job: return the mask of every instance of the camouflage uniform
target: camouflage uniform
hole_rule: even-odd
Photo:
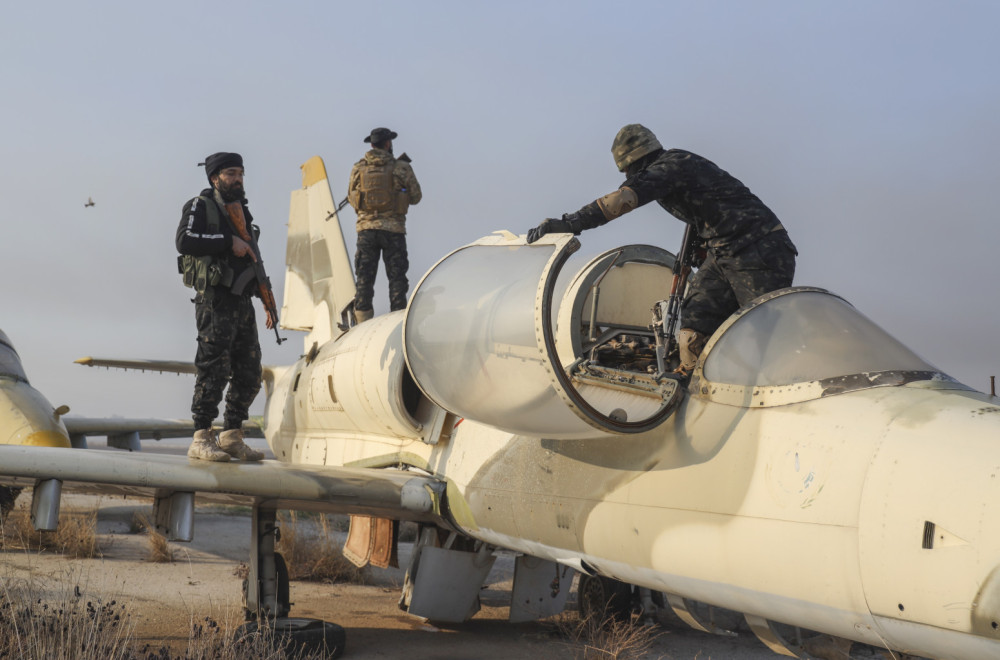
[[[629,189],[635,196],[635,207],[655,201],[671,214],[694,227],[709,256],[692,277],[682,307],[682,326],[710,336],[727,317],[743,305],[759,295],[792,285],[797,251],[775,214],[741,182],[709,160],[683,149],[656,150],[627,168],[626,180],[619,190]],[[574,232],[602,225],[610,221],[598,202],[594,202],[563,218]]]
[[[218,407],[223,397],[223,391],[228,383],[224,421],[224,429],[240,429],[249,415],[249,408],[261,388],[261,353],[251,295],[234,295],[228,291],[217,289],[208,301],[200,293],[195,299],[198,344],[195,362],[197,374],[192,405],[192,412],[196,428],[208,428],[218,414]]]
[[[350,175],[348,196],[357,214],[356,228],[358,233],[355,261],[356,284],[357,292],[355,302],[355,311],[371,311],[375,280],[380,252],[384,261],[389,287],[390,307],[392,311],[406,308],[408,257],[405,238],[406,214],[392,211],[374,212],[367,209],[360,193],[361,168],[367,165],[391,165],[394,187],[397,193],[405,194],[409,205],[417,204],[423,198],[420,186],[408,162],[396,159],[390,151],[374,147],[359,161],[355,164]]]
[[[261,386],[261,354],[252,300],[257,288],[254,281],[238,296],[223,286],[209,286],[204,294],[198,293],[194,299],[198,338],[195,362],[197,373],[192,405],[192,414],[196,429],[209,429],[217,416],[224,389],[229,383],[224,420],[226,429],[240,429],[249,415],[248,411]],[[207,220],[206,202],[196,197],[185,204],[176,236],[176,245],[179,253],[197,256],[212,255],[238,274],[253,264],[249,257],[237,257],[232,254],[233,233],[222,200],[217,191],[206,188],[200,196],[218,205],[221,221],[217,231],[210,231]],[[244,200],[243,210],[248,226],[253,220]]]
[[[721,255],[715,251],[709,251],[707,258],[690,278],[687,293],[682,304],[683,326],[709,336],[735,311],[757,297],[774,290],[791,286],[795,268],[796,250],[784,231],[767,236],[747,246],[735,255]]]
[[[390,311],[404,309],[407,303],[408,281],[407,277],[408,265],[408,256],[405,234],[378,229],[370,229],[358,231],[355,259],[356,282],[357,292],[355,302],[355,310],[373,310],[372,301],[380,251],[384,262],[388,283]]]

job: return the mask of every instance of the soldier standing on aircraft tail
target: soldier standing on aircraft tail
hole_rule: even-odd
[[[793,279],[797,251],[776,215],[741,182],[705,158],[681,149],[664,150],[654,134],[642,125],[632,124],[623,127],[613,140],[612,151],[618,169],[626,174],[626,180],[619,189],[559,219],[547,219],[528,232],[527,242],[531,243],[547,233],[579,233],[583,230],[599,226],[655,199],[668,213],[693,226],[707,252],[707,257],[692,277],[682,307],[682,327],[679,333],[680,366],[677,373],[682,379],[689,376],[709,336],[737,309],[751,300],[770,291],[790,286]]]
[[[356,319],[360,323],[373,317],[374,282],[377,272],[379,255],[381,251],[387,276],[391,311],[405,309],[407,301],[408,283],[407,277],[408,261],[405,224],[407,208],[421,200],[422,192],[405,152],[398,159],[393,156],[392,141],[398,134],[386,128],[375,128],[363,141],[373,146],[353,167],[350,176],[348,198],[357,215],[356,229],[358,234],[355,259],[355,267],[357,292],[354,307]]]
[[[211,186],[185,204],[176,235],[176,246],[181,255],[179,265],[185,284],[196,289],[195,311],[198,334],[198,346],[195,361],[197,372],[192,408],[195,431],[193,441],[188,451],[188,457],[214,461],[228,461],[231,457],[247,461],[260,461],[264,454],[247,446],[243,439],[242,424],[249,417],[248,409],[260,389],[261,379],[261,352],[251,298],[257,287],[248,285],[236,293],[230,288],[242,272],[253,267],[254,254],[250,244],[239,236],[232,225],[225,205],[234,203],[240,206],[247,225],[252,221],[243,188],[244,169],[242,157],[235,153],[217,153],[206,158],[204,165]],[[217,440],[214,436],[212,426],[228,382],[223,430]],[[273,322],[269,314],[267,324],[270,330]]]

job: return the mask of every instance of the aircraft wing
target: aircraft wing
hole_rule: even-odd
[[[179,456],[79,450],[61,448],[0,445],[0,485],[31,488],[39,480],[60,480],[63,490],[81,493],[164,498],[176,493],[193,493],[199,501],[248,505],[260,500],[279,508],[365,515],[412,520],[441,522],[441,499],[445,490],[444,481],[415,472],[361,468],[293,465],[278,461],[217,463],[194,460]]]
[[[189,419],[130,418],[112,417],[105,418],[89,417],[73,417],[67,416],[62,419],[71,438],[83,436],[113,436],[137,433],[140,439],[155,439],[189,437],[194,433],[193,421]],[[263,431],[259,424],[248,422],[243,427],[244,437],[264,438]]]
[[[198,373],[193,362],[162,360],[147,360],[99,358],[88,357],[75,360],[77,364],[94,367],[119,368],[125,370],[152,371],[161,372],[194,374]]]
[[[106,418],[74,417],[67,416],[62,418],[71,437],[93,435],[98,436],[131,433],[138,433],[141,439],[153,439],[170,438],[190,436],[193,432],[193,422],[189,420],[159,419],[136,419],[116,417]]]
[[[83,366],[121,369],[127,371],[152,371],[160,373],[172,373],[197,375],[197,368],[193,362],[169,360],[126,359],[110,358],[97,358],[88,356],[73,361]],[[272,372],[273,367],[268,365],[262,365],[262,378],[266,380]]]

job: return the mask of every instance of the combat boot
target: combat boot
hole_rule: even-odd
[[[234,458],[245,461],[261,461],[264,457],[263,452],[255,450],[245,444],[243,437],[243,433],[241,429],[224,430],[220,435],[219,440],[219,446],[225,453]]]
[[[357,324],[359,324],[372,318],[373,318],[373,310],[355,310],[355,316]]]
[[[230,461],[230,455],[220,449],[211,431],[205,429],[201,429],[194,432],[193,441],[186,455],[190,458],[220,462]]]

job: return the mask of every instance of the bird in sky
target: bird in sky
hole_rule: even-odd
[[[92,197],[88,197],[88,201],[83,205],[86,207],[90,207],[95,206],[95,202],[92,199]]]

